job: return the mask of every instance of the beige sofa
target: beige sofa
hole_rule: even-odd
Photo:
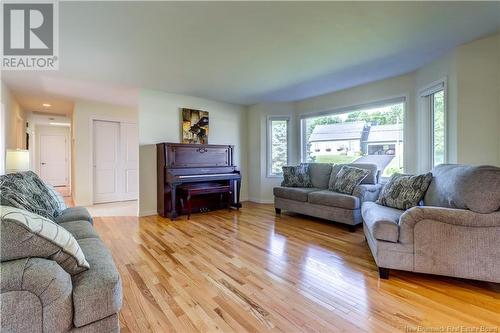
[[[376,201],[381,187],[378,183],[379,173],[375,164],[364,163],[362,164],[346,164],[369,170],[370,174],[363,180],[362,184],[356,187],[352,195],[343,194],[328,190],[328,184],[333,167],[337,172],[343,166],[323,163],[310,163],[309,165],[311,180],[313,187],[308,188],[292,187],[284,187],[282,186],[273,188],[275,209],[277,214],[284,210],[325,219],[342,223],[348,225],[350,231],[355,231],[355,226],[362,223],[361,212],[361,204],[365,201]]]
[[[111,333],[120,331],[119,314],[122,304],[122,288],[121,279],[111,254],[93,226],[93,221],[88,211],[83,207],[70,207],[56,213],[59,214],[51,219],[69,232],[76,240],[90,266],[88,270],[71,275],[52,259],[58,253],[48,256],[45,242],[32,241],[24,233],[20,233],[18,228],[13,228],[13,223],[1,214],[3,206],[15,206],[9,199],[16,198],[19,206],[26,202],[23,198],[32,197],[37,198],[38,204],[31,204],[24,210],[39,213],[46,204],[44,195],[45,185],[33,172],[25,172],[0,176],[0,215],[1,219],[0,232],[0,332],[19,333],[35,333],[40,332],[57,333],[68,332],[79,333],[102,332]]]
[[[401,270],[496,282],[500,281],[500,168],[489,166],[439,165],[433,171],[433,179],[425,195],[422,206],[403,211],[379,205],[373,202],[363,202],[361,211],[364,222],[364,231],[367,241],[378,267],[381,278],[388,278],[390,269]]]

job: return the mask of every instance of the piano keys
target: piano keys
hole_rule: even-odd
[[[210,145],[167,143],[158,143],[157,148],[157,211],[160,216],[169,217],[173,220],[180,214],[187,213],[187,209],[183,207],[179,189],[185,184],[200,183],[205,183],[217,185],[229,185],[232,190],[230,199],[233,207],[237,208],[241,207],[240,200],[241,174],[233,162],[234,145]],[[226,207],[226,200],[217,195],[206,195],[192,200],[193,211],[204,211]]]

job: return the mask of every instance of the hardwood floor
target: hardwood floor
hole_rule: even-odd
[[[430,327],[455,326],[500,328],[500,285],[395,271],[391,271],[390,280],[379,280],[376,268],[361,229],[350,234],[345,227],[299,216],[286,215],[276,216],[272,205],[245,203],[240,212],[223,210],[202,214],[192,214],[190,222],[183,217],[174,222],[160,217],[104,217],[95,219],[95,226],[112,252],[122,277],[124,302],[120,317],[122,332],[339,332],[408,332],[421,326]]]

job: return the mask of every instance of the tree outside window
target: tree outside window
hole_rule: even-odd
[[[445,163],[445,118],[444,95],[444,89],[431,95],[432,111],[432,118],[433,154],[433,165],[435,166],[439,164]]]
[[[270,133],[269,137],[270,141],[268,148],[270,151],[269,156],[270,160],[268,161],[269,167],[269,175],[275,176],[282,174],[282,167],[288,165],[288,119],[274,119],[270,118],[269,123],[269,129]]]

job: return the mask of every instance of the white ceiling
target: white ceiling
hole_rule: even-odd
[[[264,101],[291,101],[322,94],[412,71],[460,44],[500,30],[500,2],[140,2],[60,2],[60,70],[56,72],[3,72],[5,82],[18,94],[43,96],[73,100],[77,98],[95,99],[122,105],[136,105],[138,88],[154,89],[241,104],[251,104]]]
[[[73,109],[74,102],[66,97],[56,96],[48,96],[44,94],[35,93],[31,92],[27,92],[23,90],[19,91],[15,91],[16,99],[20,103],[23,110],[33,112],[39,112],[48,113],[56,115],[69,115]],[[44,106],[43,104],[49,104],[49,107]]]

